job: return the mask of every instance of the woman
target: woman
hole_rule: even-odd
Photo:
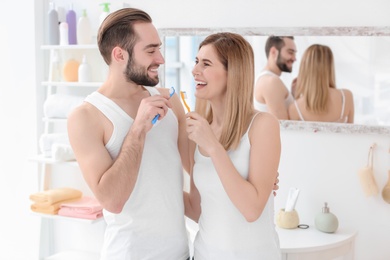
[[[309,47],[303,55],[301,62],[296,84],[295,99],[294,103],[289,106],[289,118],[293,120],[350,123],[354,123],[354,109],[353,96],[351,91],[346,89],[336,89],[335,80],[335,72],[333,55],[331,49],[327,46],[318,44],[314,44]]]
[[[190,141],[191,175],[190,193],[185,193],[186,215],[200,224],[194,243],[194,260],[209,260],[220,259],[229,260],[244,259],[249,260],[268,259],[280,259],[279,239],[274,226],[274,208],[272,192],[277,174],[281,150],[279,121],[271,113],[255,111],[253,105],[254,65],[254,57],[252,47],[241,35],[230,33],[217,33],[207,37],[200,45],[195,64],[192,72],[196,83],[195,95],[197,99],[196,112],[187,113],[187,130]]]

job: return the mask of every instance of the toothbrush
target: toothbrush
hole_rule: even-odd
[[[169,98],[172,97],[175,92],[175,89],[172,87],[171,86],[169,93]],[[155,124],[160,116],[160,114],[158,114],[153,118],[152,123],[153,124]]]
[[[187,95],[186,97],[186,92],[184,91],[180,91],[180,95],[184,105],[186,108],[188,112],[190,112],[190,108],[188,104],[187,105],[185,98],[186,100]]]

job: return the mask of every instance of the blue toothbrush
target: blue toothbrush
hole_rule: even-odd
[[[169,97],[172,97],[175,92],[175,89],[172,87],[171,86],[169,93]],[[158,114],[153,118],[152,123],[153,124],[155,124],[159,118],[160,116],[160,114]]]

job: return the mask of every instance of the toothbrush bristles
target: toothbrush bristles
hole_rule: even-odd
[[[186,102],[186,100],[187,96],[185,91],[180,91],[180,95],[184,105],[186,107],[187,111],[188,112],[192,111],[190,109],[190,108]]]

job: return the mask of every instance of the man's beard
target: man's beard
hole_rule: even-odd
[[[287,66],[286,61],[286,60],[282,58],[280,54],[279,54],[277,58],[277,60],[276,64],[281,71],[283,72],[287,72],[291,73],[292,71],[292,67],[290,68]]]
[[[156,86],[159,82],[159,78],[157,74],[157,76],[153,78],[149,77],[148,72],[147,74],[148,69],[145,70],[145,68],[140,66],[136,64],[131,60],[130,59],[126,67],[125,76],[127,80],[127,81],[131,81],[137,84],[137,85],[150,86]]]

